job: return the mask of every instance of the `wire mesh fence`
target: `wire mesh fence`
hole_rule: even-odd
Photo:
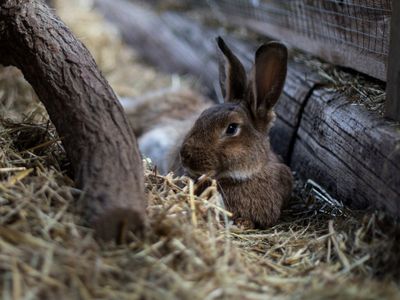
[[[386,79],[386,69],[385,65],[389,51],[390,33],[390,21],[392,9],[392,0],[386,0],[208,0],[208,3],[222,14],[234,20],[237,18],[259,31],[270,33],[273,37],[288,41],[297,47],[303,48],[335,63],[349,66],[381,79]],[[342,51],[343,57],[339,57]]]

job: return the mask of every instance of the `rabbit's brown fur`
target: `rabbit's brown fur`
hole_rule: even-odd
[[[280,162],[270,147],[268,132],[275,116],[272,109],[280,95],[285,81],[287,64],[287,49],[282,44],[274,42],[262,46],[256,51],[254,68],[248,81],[244,67],[220,37],[217,43],[225,59],[220,66],[220,81],[225,103],[209,107],[208,103],[204,103],[205,110],[201,113],[197,111],[185,116],[187,120],[177,120],[153,126],[148,133],[147,144],[151,145],[151,141],[161,132],[176,129],[176,133],[173,137],[169,147],[163,148],[160,163],[167,162],[170,170],[174,170],[178,173],[184,172],[195,178],[203,174],[207,174],[217,179],[225,205],[234,215],[234,219],[238,222],[244,221],[258,227],[266,227],[275,223],[279,217],[283,206],[290,197],[292,188],[292,176],[289,168]]]

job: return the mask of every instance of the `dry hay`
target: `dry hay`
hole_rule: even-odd
[[[326,88],[336,92],[341,92],[348,97],[350,101],[355,104],[362,105],[371,111],[374,111],[381,115],[384,115],[384,105],[386,98],[385,86],[383,82],[374,79],[360,73],[351,71],[325,62],[311,55],[296,51],[292,51],[292,59],[297,62],[305,65],[309,67],[319,75],[325,85]]]
[[[196,195],[199,184],[194,184],[187,178],[156,175],[146,163],[146,188],[148,196],[148,211],[150,224],[145,236],[140,239],[132,235],[128,245],[103,244],[95,241],[92,232],[81,217],[79,202],[80,191],[74,188],[62,146],[41,105],[36,102],[34,94],[18,72],[11,68],[0,70],[0,91],[2,110],[0,129],[0,293],[2,299],[149,299],[269,299],[335,298],[342,299],[399,299],[399,231],[397,226],[378,213],[363,214],[346,210],[311,182],[305,189],[298,188],[300,196],[294,198],[289,208],[284,213],[278,225],[265,231],[240,229],[229,223],[214,182],[200,195]],[[153,76],[135,77],[142,81],[129,93],[154,84],[153,78],[159,78],[169,85],[169,78],[141,65],[132,59],[128,63],[122,60],[104,73],[119,79],[118,70],[130,70],[133,74],[147,72]],[[86,10],[88,20],[98,19],[97,26],[105,26],[96,15]],[[116,36],[108,33],[101,36],[99,43],[108,35],[113,42]]]

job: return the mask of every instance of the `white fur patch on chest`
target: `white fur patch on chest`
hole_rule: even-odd
[[[223,179],[221,178],[227,179],[231,179],[237,181],[244,181],[248,180],[252,178],[255,172],[254,171],[246,170],[236,170],[234,171],[227,171],[220,173],[217,177]]]

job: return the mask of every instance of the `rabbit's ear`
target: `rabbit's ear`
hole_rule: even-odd
[[[277,101],[282,91],[285,81],[287,69],[287,64],[288,52],[286,46],[278,42],[270,42],[259,47],[255,55],[255,66],[253,74],[254,93],[250,100],[250,107],[257,119],[265,118]]]
[[[223,97],[225,102],[234,102],[243,100],[246,89],[247,82],[245,69],[240,61],[227,46],[222,38],[218,36],[217,40],[218,46],[222,53],[223,57],[219,59],[219,79],[221,87]]]

